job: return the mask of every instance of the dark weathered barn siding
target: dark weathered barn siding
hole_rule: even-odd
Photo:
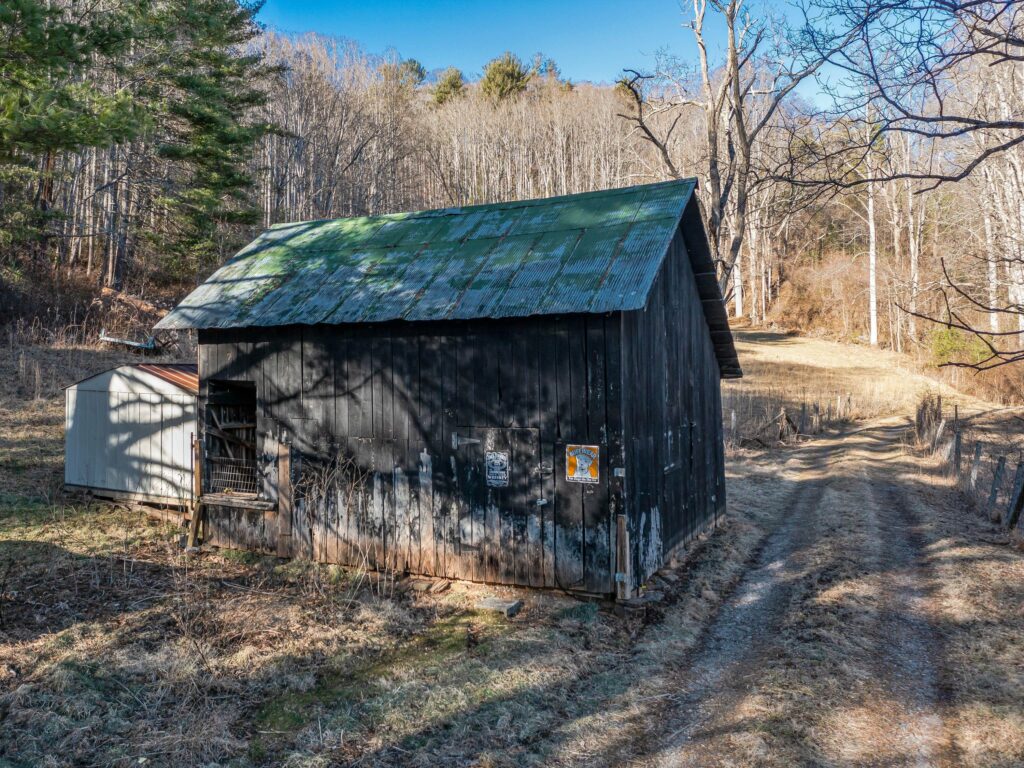
[[[675,236],[644,310],[623,313],[623,367],[628,373],[624,384],[623,401],[625,433],[627,492],[634,574],[641,579],[659,567],[666,553],[704,528],[724,506],[724,467],[718,363],[703,312],[682,230]]]
[[[265,460],[275,456],[278,439],[288,440],[310,467],[317,456],[348,455],[368,474],[359,499],[332,500],[307,523],[308,508],[295,508],[292,521],[293,548],[321,560],[392,568],[433,575],[608,593],[613,591],[614,516],[608,506],[623,508],[605,483],[585,485],[565,481],[565,444],[601,444],[601,478],[610,477],[609,455],[620,455],[619,314],[440,323],[391,323],[351,326],[314,326],[200,331],[200,370],[204,399],[211,381],[253,381],[257,387],[257,450]],[[273,550],[272,515],[243,517],[243,511],[220,508],[211,517],[212,541]],[[484,449],[492,447],[511,451],[513,472],[508,489],[488,488],[479,472]],[[274,502],[278,480],[273,461],[265,461],[264,495]],[[455,448],[452,433],[463,439]]]
[[[267,233],[179,306],[165,327],[200,327],[200,426],[207,429],[214,404],[245,439],[240,450],[258,456],[262,497],[205,495],[209,543],[410,573],[626,596],[664,562],[665,558],[724,512],[725,488],[719,379],[741,374],[691,181],[591,196],[411,214],[404,217],[296,225]],[[600,445],[600,481],[592,484],[566,481],[566,445]],[[511,454],[509,486],[489,488],[482,470],[487,449]],[[513,226],[533,222],[515,242],[532,244],[523,254],[490,229],[489,216]],[[209,429],[206,461],[229,467],[228,436]],[[336,456],[344,459],[341,481],[324,494],[311,481]],[[255,384],[255,429],[232,403],[253,390],[223,385],[231,381]],[[434,243],[428,234],[438,226],[475,232],[476,239]],[[374,258],[355,247],[373,229]],[[396,321],[398,306],[432,320]],[[337,301],[347,305],[346,324],[332,324]],[[527,297],[508,280],[513,272],[529,286]],[[343,253],[333,238],[356,237]],[[563,245],[564,252],[543,247],[549,237]],[[490,258],[503,242],[512,250]]]

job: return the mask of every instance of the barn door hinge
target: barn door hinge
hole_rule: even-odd
[[[452,432],[452,449],[457,450],[464,445],[478,444],[481,442],[479,439],[473,438],[462,437],[455,432]]]

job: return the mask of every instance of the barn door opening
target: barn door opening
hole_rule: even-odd
[[[461,578],[485,582],[543,586],[544,555],[541,518],[544,502],[542,498],[539,432],[534,429],[464,428],[451,435],[456,481]]]
[[[205,436],[206,492],[256,496],[259,490],[259,479],[256,448],[256,390],[254,382],[239,382],[209,381],[205,413]]]

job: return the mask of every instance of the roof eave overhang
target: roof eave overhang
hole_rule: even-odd
[[[704,219],[698,197],[694,191],[684,209],[681,220],[681,230],[695,278],[697,289],[722,379],[742,378],[742,372],[729,323],[725,302],[718,280],[717,272],[703,224]]]

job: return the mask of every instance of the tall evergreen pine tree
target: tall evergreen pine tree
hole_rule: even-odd
[[[266,101],[265,80],[277,70],[264,64],[261,56],[246,49],[260,30],[253,18],[261,4],[228,0],[168,0],[157,13],[157,24],[168,42],[165,48],[158,48],[154,92],[161,100],[160,109],[168,122],[166,138],[158,147],[159,155],[172,162],[169,189],[163,200],[173,214],[173,229],[162,236],[162,243],[179,275],[201,273],[219,264],[245,238],[245,227],[258,221],[258,211],[252,204],[250,194],[252,180],[245,168],[257,141],[271,128],[248,117]]]

